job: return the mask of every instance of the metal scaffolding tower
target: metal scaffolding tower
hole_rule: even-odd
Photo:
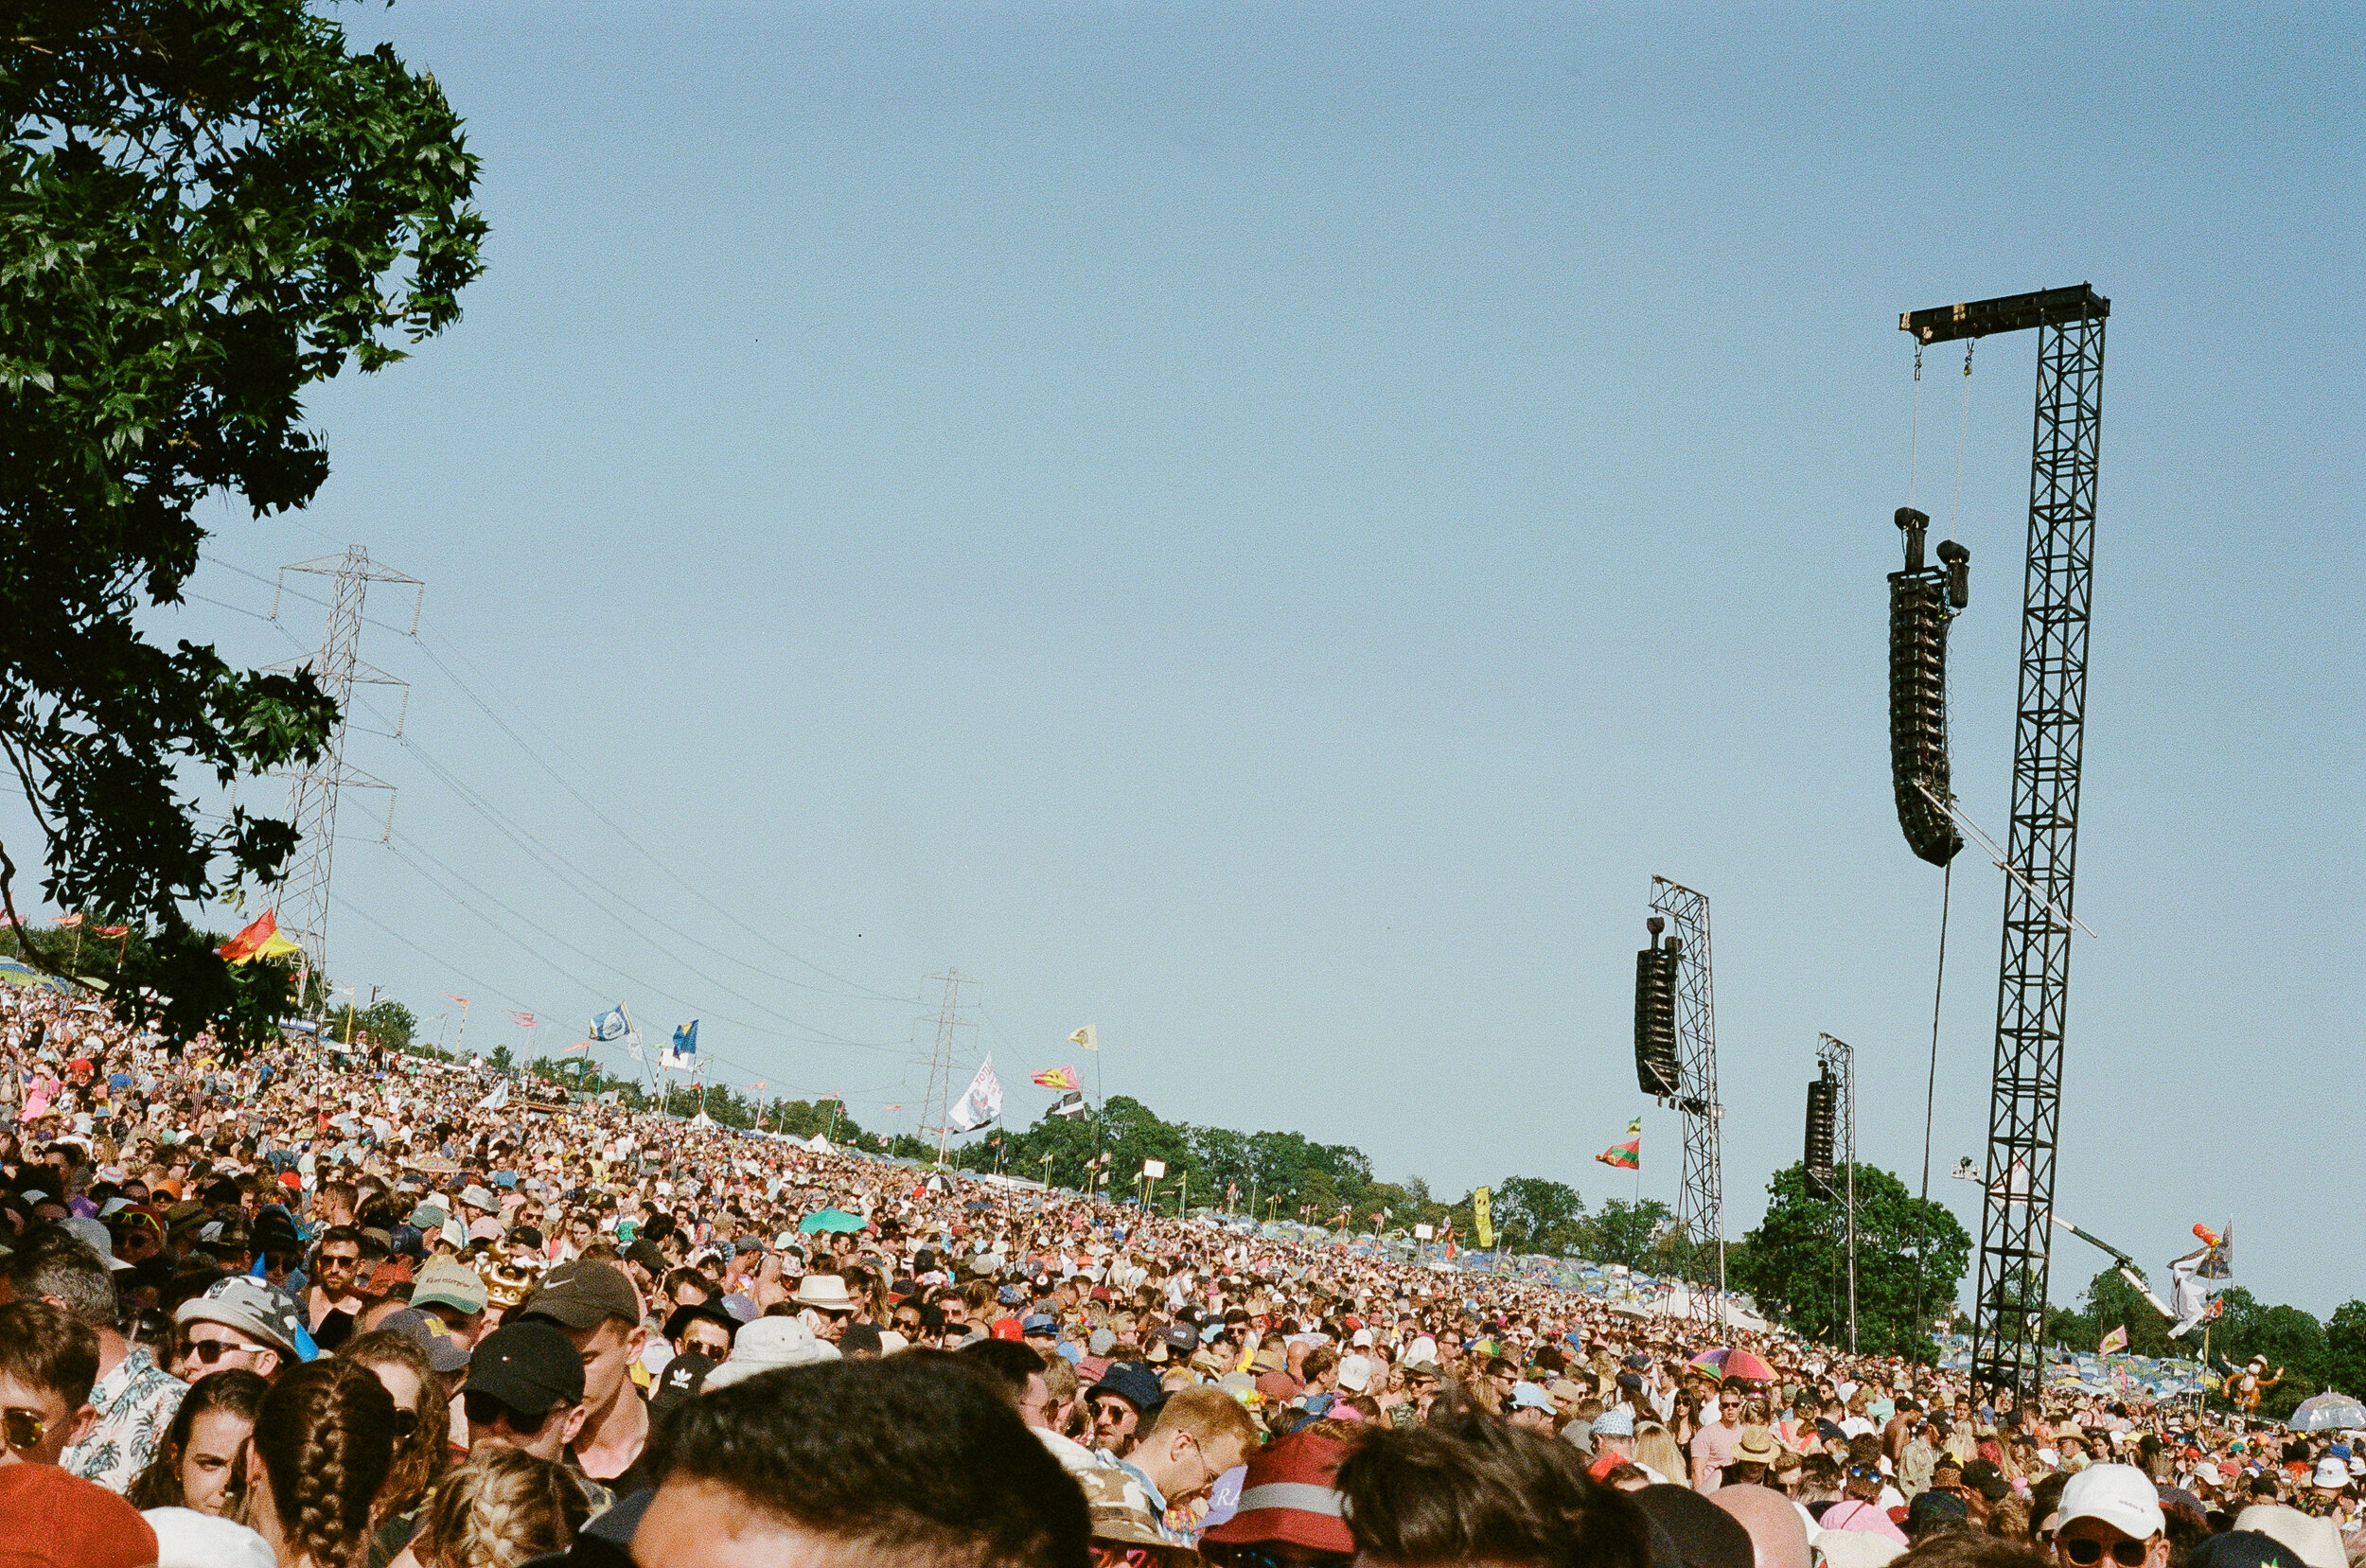
[[[1709,907],[1706,896],[1657,875],[1653,876],[1650,908],[1669,920],[1682,943],[1676,987],[1676,1028],[1680,1063],[1680,1082],[1676,1103],[1684,1117],[1683,1170],[1677,1221],[1689,1244],[1692,1280],[1723,1292],[1726,1284],[1722,1190],[1722,1106],[1718,1098]]]
[[[1853,1048],[1827,1033],[1818,1033],[1817,1058],[1821,1074],[1835,1088],[1834,1123],[1838,1172],[1842,1180],[1836,1195],[1844,1213],[1846,1286],[1846,1330],[1850,1353],[1858,1353],[1857,1297],[1857,1213],[1854,1189],[1854,1169],[1857,1162]]]
[[[940,1009],[936,1018],[937,1033],[930,1067],[929,1084],[923,1108],[922,1133],[934,1136],[937,1145],[937,1163],[943,1164],[950,1134],[949,1113],[953,1097],[957,1031],[970,1026],[960,1014],[960,994],[963,985],[976,986],[979,982],[961,976],[956,969],[928,978],[941,987]]]
[[[2053,1207],[2071,936],[2100,426],[2100,389],[2109,300],[2081,286],[1907,313],[1899,326],[1924,344],[2035,328],[2039,341],[2025,590],[1993,1079],[1972,1360],[1974,1381],[1992,1387],[2034,1391],[2041,1373],[2040,1344],[2049,1288],[2048,1217]]]
[[[281,877],[274,895],[279,927],[304,947],[304,968],[312,976],[326,976],[327,916],[339,796],[346,787],[387,791],[390,830],[393,786],[344,764],[353,687],[358,683],[404,688],[407,683],[359,660],[358,644],[368,588],[374,582],[415,588],[412,630],[415,632],[424,586],[418,580],[370,560],[364,548],[355,544],[342,554],[283,567],[280,590],[290,571],[331,578],[330,599],[321,650],[313,657],[272,666],[288,672],[309,665],[323,692],[336,704],[338,719],[320,758],[310,766],[278,775],[290,779],[289,819],[299,834],[299,843]],[[402,719],[398,711],[394,735],[399,736]],[[278,617],[278,596],[275,592],[272,617]]]

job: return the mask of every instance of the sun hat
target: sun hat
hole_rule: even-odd
[[[839,1359],[838,1348],[817,1337],[800,1316],[766,1316],[742,1328],[733,1342],[731,1359],[708,1373],[703,1386],[709,1390],[726,1387],[764,1372]]]
[[[1778,1448],[1770,1430],[1762,1426],[1753,1426],[1745,1429],[1736,1445],[1733,1456],[1735,1462],[1743,1463],[1773,1464],[1778,1456]]]
[[[2340,1459],[2328,1456],[2317,1465],[2313,1477],[2313,1487],[2330,1490],[2338,1490],[2350,1485],[2351,1475],[2349,1466]]]
[[[803,1277],[790,1299],[799,1305],[833,1312],[852,1312],[856,1304],[848,1292],[843,1278],[836,1275],[809,1274]]]
[[[1335,1474],[1348,1447],[1339,1439],[1317,1433],[1299,1432],[1273,1442],[1250,1456],[1237,1506],[1229,1518],[1206,1529],[1202,1538],[1233,1544],[1277,1542],[1291,1543],[1319,1554],[1352,1554],[1354,1542],[1344,1521],[1341,1496],[1335,1487]]]
[[[2136,1541],[2164,1533],[2165,1522],[2156,1486],[2142,1471],[2133,1466],[2109,1463],[2092,1465],[2074,1475],[2063,1489],[2057,1509],[2059,1529],[2081,1518],[2094,1518]]]

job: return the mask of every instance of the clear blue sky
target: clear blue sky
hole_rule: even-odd
[[[982,1028],[1019,1118],[1049,1101],[1024,1080],[1097,1024],[1109,1084],[1176,1119],[1303,1130],[1452,1192],[1516,1172],[1564,1179],[1594,1201],[1631,1190],[1591,1157],[1644,1114],[1644,1193],[1673,1199],[1677,1124],[1633,1090],[1631,962],[1655,872],[1713,898],[1730,1233],[1756,1223],[1770,1171],[1794,1159],[1817,1031],[1859,1048],[1863,1156],[1916,1179],[1940,883],[1897,831],[1886,762],[1882,589],[1906,493],[1911,350],[1898,310],[2089,279],[2111,298],[2087,766],[2068,1056],[2059,1207],[2159,1268],[2196,1221],[2235,1221],[2241,1282],[2321,1313],[2361,1290],[2358,617],[2361,22],[2355,9],[2029,8],[608,7],[409,4],[341,13],[439,76],[484,158],[490,267],[457,329],[399,368],[315,397],[336,471],[303,524],[223,516],[218,557],[262,574],[351,539],[427,581],[426,642],[570,780],[690,883],[839,984],[712,914],[563,792],[415,646],[373,627],[363,656],[411,679],[410,749],[359,735],[349,760],[397,784],[409,864],[378,844],[366,797],[347,811],[338,891],[416,948],[341,911],[333,967],[432,1014],[471,994],[470,1043],[521,1042],[506,1008],[547,1014],[546,1050],[622,995],[653,1036],[689,1015],[739,1080],[848,1097],[866,1122],[909,1124],[925,1085],[924,977],[952,964],[982,980]],[[1974,602],[1955,635],[1956,784],[1976,819],[2004,828],[2034,356],[2029,336],[1987,342],[1974,362],[1957,535],[1973,550]],[[2002,888],[1972,852],[1959,866],[1934,1163],[1979,1152],[1986,1124]],[[1919,500],[1947,525],[1953,490],[1961,353],[1936,352],[1924,389]],[[440,781],[432,759],[602,890],[578,897]],[[256,661],[294,651],[260,622],[198,604],[184,620]],[[418,874],[422,851],[502,897],[549,936],[468,895],[508,937]],[[215,564],[197,590],[260,610],[271,590]],[[2073,1297],[2102,1259],[2066,1242],[2057,1295]]]

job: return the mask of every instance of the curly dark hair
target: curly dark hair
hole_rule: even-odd
[[[397,1364],[409,1369],[420,1386],[422,1406],[406,1435],[398,1436],[394,1464],[374,1508],[380,1521],[415,1508],[446,1470],[450,1460],[450,1401],[444,1394],[445,1383],[434,1371],[425,1349],[406,1334],[396,1330],[377,1330],[355,1335],[339,1348],[337,1357],[368,1367]]]
[[[319,1568],[353,1568],[367,1548],[373,1505],[394,1464],[397,1424],[395,1401],[375,1373],[351,1361],[321,1360],[284,1372],[262,1402],[251,1443],[261,1459],[281,1531]]]

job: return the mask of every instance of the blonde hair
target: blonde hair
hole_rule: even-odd
[[[1251,1453],[1259,1446],[1256,1426],[1242,1404],[1230,1395],[1217,1388],[1192,1387],[1176,1390],[1166,1399],[1146,1436],[1176,1428],[1190,1434],[1204,1449],[1227,1436],[1237,1437]]]
[[[424,1516],[414,1552],[425,1568],[514,1568],[538,1555],[568,1549],[590,1511],[584,1491],[561,1467],[518,1449],[486,1449],[446,1471]]]
[[[1638,1425],[1630,1457],[1638,1465],[1659,1472],[1669,1482],[1681,1486],[1690,1486],[1690,1477],[1684,1454],[1667,1427],[1654,1421]]]

